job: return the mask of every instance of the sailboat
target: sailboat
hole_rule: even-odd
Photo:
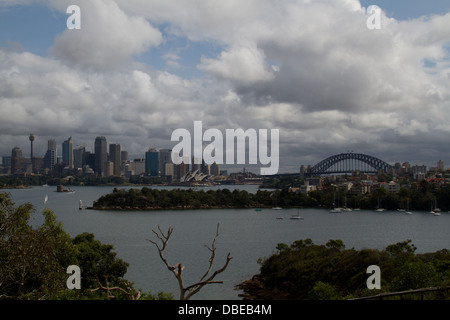
[[[46,204],[48,200],[48,195],[46,195],[44,199],[44,202],[42,203]]]
[[[340,208],[336,208],[335,205],[335,192],[334,195],[332,209],[331,208],[330,213],[341,213],[342,211],[342,209]]]
[[[435,197],[434,206],[434,210],[433,207],[433,202],[431,205],[431,209],[430,213],[431,213],[436,216],[440,216],[441,214],[441,209],[437,208],[437,201]]]
[[[378,197],[378,208],[375,210],[378,212],[383,212],[387,210],[383,208],[380,208],[380,201]]]
[[[352,211],[352,209],[347,207],[347,198],[345,195],[345,199],[344,208],[341,210],[348,212]]]
[[[342,209],[340,208],[335,208],[334,204],[333,203],[333,207],[330,211],[330,213],[341,213],[342,211]]]
[[[299,209],[297,209],[297,215],[292,215],[290,218],[290,219],[295,220],[303,220],[303,216],[302,218],[299,213]]]
[[[410,211],[409,210],[409,197],[407,200],[407,207],[405,213],[405,214],[410,215],[413,213]]]

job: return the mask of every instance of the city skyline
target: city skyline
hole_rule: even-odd
[[[71,154],[70,159],[57,152],[58,149],[56,139],[51,139],[47,141],[47,149],[43,156],[35,153],[33,145],[39,135],[30,134],[29,144],[31,141],[30,157],[27,157],[22,148],[18,146],[13,147],[9,155],[0,155],[2,162],[5,157],[11,157],[11,167],[13,167],[13,162],[14,154],[18,153],[21,158],[31,160],[32,153],[37,158],[42,158],[44,167],[50,167],[46,162],[50,161],[53,167],[59,158],[68,168],[82,168],[82,165],[74,166],[76,154],[76,150],[82,149],[84,153],[94,154],[100,154],[101,156],[96,158],[92,165],[93,172],[98,173],[102,176],[108,170],[113,170],[109,175],[114,175],[119,176],[121,171],[120,164],[125,160],[131,162],[143,162],[143,173],[150,176],[166,175],[165,163],[172,163],[171,154],[172,149],[148,147],[141,154],[130,157],[127,150],[124,150],[120,144],[116,143],[108,143],[106,137],[102,136],[95,137],[92,150],[86,147],[86,142],[74,145],[72,136],[62,142],[61,147],[62,153],[70,151],[68,150],[64,151],[65,146],[70,141]],[[414,166],[426,171],[435,168],[440,171],[444,171],[450,168],[445,166],[445,160],[439,159],[430,165],[422,163],[412,163],[406,159],[388,163],[398,171],[399,165]],[[238,172],[246,169],[259,168],[259,165],[253,165],[245,164],[243,165],[222,165],[223,168],[230,172]],[[300,164],[296,170],[288,172],[278,172],[277,174],[302,172],[308,167],[312,167],[319,163],[310,163],[306,164]],[[190,164],[192,172],[202,166],[194,164],[194,157],[192,157]],[[354,153],[353,149],[342,152],[339,154]],[[110,161],[112,164],[112,169],[108,167]],[[44,160],[49,156],[53,160]],[[48,153],[54,150],[54,153]],[[151,154],[156,154],[156,157]]]
[[[203,121],[205,128],[230,129],[280,129],[280,172],[296,172],[301,165],[313,165],[330,156],[351,150],[377,157],[391,164],[408,161],[417,165],[436,166],[439,159],[450,164],[450,148],[447,137],[450,132],[450,3],[442,1],[391,1],[347,0],[287,1],[252,0],[219,2],[195,1],[137,1],[39,0],[31,2],[19,0],[0,1],[0,155],[9,155],[16,145],[26,154],[30,153],[29,132],[35,133],[34,152],[37,156],[51,138],[57,137],[58,150],[65,140],[72,136],[75,146],[84,142],[93,152],[95,136],[103,136],[129,152],[131,158],[143,157],[148,148],[170,149],[175,145],[170,140],[171,133],[178,128],[189,128],[194,121]],[[81,8],[81,30],[68,30],[66,22],[69,16],[65,11],[72,4]],[[377,5],[382,9],[380,30],[367,29],[367,7]]]

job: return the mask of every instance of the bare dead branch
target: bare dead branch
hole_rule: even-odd
[[[219,224],[217,225],[216,234],[212,242],[211,248],[209,247],[205,244],[204,246],[211,252],[211,256],[209,259],[209,267],[204,275],[201,277],[200,282],[203,281],[210,272],[212,268],[215,257],[215,242],[219,235]]]
[[[106,283],[106,287],[102,285],[100,281],[98,279],[97,282],[99,286],[100,287],[93,289],[91,289],[91,292],[96,292],[94,291],[103,290],[107,292],[108,298],[112,299],[116,299],[114,295],[112,295],[111,291],[119,291],[123,293],[127,296],[129,300],[139,300],[141,296],[141,292],[139,290],[136,295],[136,296],[132,293],[127,291],[124,289],[120,287],[109,287],[109,285],[107,279],[105,279]]]
[[[185,288],[182,273],[184,268],[179,262],[173,266],[171,266],[163,254],[167,246],[170,237],[173,231],[173,228],[169,228],[166,236],[159,226],[158,227],[159,233],[154,230],[152,230],[161,243],[159,246],[156,241],[148,240],[148,241],[155,245],[159,253],[161,259],[167,267],[174,275],[178,282],[180,290],[180,300],[188,300],[192,296],[200,291],[205,285],[223,283],[222,281],[212,281],[215,277],[226,269],[231,259],[230,253],[228,253],[225,263],[222,268],[216,270],[208,279],[207,277],[211,272],[216,254],[215,242],[219,235],[219,225],[218,223],[215,236],[210,247],[206,245],[205,246],[211,253],[207,270],[203,276],[201,277],[199,281]]]

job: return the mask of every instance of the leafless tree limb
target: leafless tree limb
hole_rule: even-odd
[[[104,290],[107,294],[109,299],[115,299],[115,295],[112,295],[111,291],[119,291],[123,293],[127,296],[129,300],[139,300],[141,296],[141,292],[139,290],[135,296],[133,293],[129,292],[124,289],[120,287],[109,287],[109,285],[107,279],[105,279],[106,283],[106,287],[102,285],[100,281],[97,280],[99,287],[91,290],[93,292],[100,290]]]
[[[218,224],[215,236],[210,247],[206,245],[205,246],[211,253],[209,260],[209,265],[207,270],[203,276],[201,277],[199,281],[189,286],[185,287],[182,274],[184,267],[179,263],[173,266],[170,265],[164,255],[164,251],[167,247],[168,242],[174,228],[169,228],[165,235],[159,226],[158,227],[159,232],[152,230],[161,243],[161,245],[154,241],[148,240],[150,242],[155,245],[158,250],[161,259],[167,267],[174,275],[178,281],[180,292],[180,300],[188,300],[192,296],[200,291],[206,284],[211,284],[224,283],[221,281],[214,281],[215,277],[226,269],[231,259],[230,253],[228,253],[225,263],[222,268],[215,271],[208,277],[211,272],[216,254],[215,256],[216,251],[215,242],[219,235],[219,224]]]

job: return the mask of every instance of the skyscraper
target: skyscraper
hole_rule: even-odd
[[[129,161],[129,156],[128,151],[121,151],[121,162],[124,163]]]
[[[83,144],[73,149],[73,159],[74,168],[77,169],[83,168],[83,167],[85,164],[85,145]]]
[[[110,144],[109,147],[109,152],[110,160],[113,164],[113,175],[118,176],[120,176],[121,172],[120,166],[121,164],[121,160],[120,162],[121,156],[121,148],[120,144]]]
[[[95,140],[95,161],[94,172],[98,174],[103,177],[107,175],[108,162],[107,151],[107,142],[105,137],[103,136],[98,136]]]
[[[219,176],[220,174],[220,168],[219,163],[218,165],[215,161],[210,167],[210,174],[213,176]]]
[[[151,147],[145,155],[145,171],[147,175],[154,176],[158,176],[159,174],[159,154],[157,150]]]
[[[172,150],[168,149],[160,149],[159,152],[159,171],[161,176],[168,175],[168,173],[166,173],[166,164],[172,164],[171,154]]]
[[[48,140],[48,148],[44,158],[44,167],[49,169],[52,170],[53,170],[55,165],[57,161],[57,153],[56,140],[52,139],[50,140]]]
[[[23,163],[23,159],[22,150],[18,147],[16,147],[12,149],[11,156],[11,173],[14,174],[20,172],[22,169]]]
[[[67,166],[72,169],[74,165],[73,164],[73,146],[72,137],[69,137],[68,139],[64,141],[62,145],[63,153],[63,162],[65,166]]]
[[[121,172],[122,170],[125,174],[126,172],[126,166],[129,162],[129,156],[128,151],[122,151],[120,152],[121,156]]]

